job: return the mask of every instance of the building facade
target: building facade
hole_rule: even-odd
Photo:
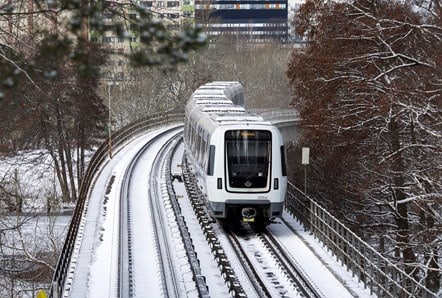
[[[288,5],[287,0],[196,0],[195,7],[195,22],[198,27],[204,28],[211,37],[227,34],[244,37],[249,41],[258,43],[262,42],[275,41],[286,42],[288,39]]]

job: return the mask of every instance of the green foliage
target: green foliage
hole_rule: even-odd
[[[33,38],[27,38],[25,30],[15,37],[14,46],[0,53],[0,66],[2,70],[1,74],[0,99],[5,96],[3,90],[14,86],[19,76],[17,74],[23,73],[25,78],[27,72],[40,66],[27,59],[33,55],[28,50],[35,47],[35,43],[41,43],[40,49],[49,57],[57,59],[69,52],[70,62],[75,66],[81,77],[86,77],[98,74],[99,66],[88,60],[86,45],[90,33],[93,37],[93,41],[100,42],[103,35],[108,26],[103,19],[103,14],[109,14],[113,16],[113,29],[119,39],[124,39],[129,43],[135,37],[139,38],[138,46],[133,48],[129,56],[132,67],[162,65],[168,67],[174,67],[179,63],[187,61],[189,52],[205,45],[206,39],[199,29],[189,28],[175,34],[168,31],[163,21],[155,17],[151,11],[131,3],[123,3],[108,1],[91,2],[83,0],[63,0],[57,2],[58,7],[45,8],[48,3],[36,0],[34,4],[34,19],[46,24],[47,27],[51,27],[51,22],[57,21],[56,30],[48,28],[31,32]],[[12,21],[23,12],[21,8],[10,5],[0,7],[0,20]],[[54,70],[45,72],[49,80],[57,74]],[[60,22],[64,17],[68,17],[67,21]],[[20,64],[17,57],[21,57]],[[136,14],[136,18],[130,17]]]
[[[164,21],[155,17],[150,10],[137,6],[131,6],[130,10],[130,14],[138,17],[133,18],[126,15],[127,7],[122,6],[118,8],[105,8],[104,11],[109,11],[114,15],[119,17],[122,21],[118,22],[114,22],[114,30],[118,37],[129,41],[134,37],[138,38],[139,42],[139,46],[132,48],[132,52],[129,56],[132,66],[138,67],[141,66],[154,66],[158,65],[169,66],[174,66],[179,63],[186,62],[190,51],[200,48],[206,43],[206,39],[200,29],[188,28],[180,32],[173,33],[168,31]],[[96,19],[94,25],[100,30],[104,30],[102,22]]]

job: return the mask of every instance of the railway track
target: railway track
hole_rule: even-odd
[[[103,179],[107,181],[106,199],[100,208],[103,212],[98,222],[101,226],[100,240],[107,245],[101,244],[100,255],[103,251],[107,257],[93,262],[103,267],[101,271],[108,276],[108,289],[102,293],[98,285],[102,277],[93,276],[86,281],[95,288],[88,288],[88,294],[101,294],[105,296],[132,297],[150,293],[159,297],[214,297],[218,294],[234,297],[323,297],[308,280],[302,278],[302,269],[296,276],[292,272],[297,271],[290,257],[283,257],[284,253],[266,232],[249,230],[245,233],[229,232],[210,217],[204,198],[196,184],[192,172],[185,167],[186,161],[182,160],[184,180],[187,188],[188,197],[180,195],[180,200],[176,198],[174,190],[170,164],[176,148],[181,147],[181,128],[175,128],[156,135],[130,152],[135,152],[127,164],[118,164],[115,156],[117,167],[124,168],[124,174],[119,174],[115,167],[109,170]],[[203,243],[194,246],[195,233],[190,234],[185,222],[190,218],[182,214],[181,208],[191,200],[190,213],[195,214],[201,227],[200,232],[205,240],[205,248],[212,256],[212,260],[204,259],[205,274],[209,274],[212,280],[209,288],[199,263]],[[74,297],[84,297],[85,292],[79,289],[78,282],[72,287],[75,291]],[[213,262],[218,273],[216,277],[207,267]],[[119,248],[104,252],[104,248],[111,247],[119,241]],[[103,229],[112,230],[119,226],[118,232],[105,233]],[[88,266],[89,271],[100,272]],[[116,282],[112,281],[114,275],[118,276]],[[91,256],[91,260],[100,256]],[[117,219],[112,216],[115,212]],[[145,177],[142,181],[138,177]]]
[[[175,132],[171,138],[169,132],[165,132],[146,143],[132,160],[125,173],[124,182],[121,190],[120,213],[119,270],[118,297],[130,297],[137,296],[137,293],[146,293],[145,289],[147,282],[140,284],[143,268],[152,264],[145,264],[140,256],[144,253],[138,250],[142,247],[132,235],[142,235],[142,230],[149,226],[153,242],[149,244],[154,247],[154,252],[157,267],[160,292],[167,297],[183,297],[184,293],[188,293],[193,290],[186,289],[186,284],[196,284],[191,280],[199,280],[195,277],[183,278],[183,272],[191,271],[197,274],[198,270],[194,268],[195,262],[191,262],[192,246],[186,246],[183,238],[190,239],[186,232],[184,221],[180,221],[177,212],[180,210],[175,207],[167,187],[170,183],[170,170],[167,166],[170,161],[172,153],[179,144],[181,137],[181,132]],[[132,181],[131,177],[136,174],[136,168],[144,164],[143,159],[150,146],[169,133],[170,139],[159,148],[154,150],[156,154],[152,162],[152,167],[150,171],[150,179],[146,179],[146,184],[149,184],[147,202],[150,211],[146,216],[147,226],[140,224],[139,220],[134,220],[134,216],[139,211],[134,203],[136,190],[132,190],[137,187]],[[205,286],[198,285],[202,294]]]
[[[267,231],[261,228],[256,228],[247,224],[239,228],[232,229],[228,228],[226,230],[237,254],[239,255],[247,269],[250,277],[259,289],[262,297],[308,297],[314,298],[325,297],[309,278],[305,274],[295,261],[288,256],[275,238]]]
[[[173,237],[180,234],[179,246],[186,247],[181,254],[178,267],[190,267],[184,275],[193,272],[187,283],[181,281],[179,273],[166,281],[165,273],[157,268],[175,265],[153,259],[140,258],[136,252],[144,249],[135,248],[138,236],[155,230],[152,224],[140,221],[140,217],[151,217],[150,208],[139,210],[134,204],[150,191],[143,191],[141,195],[131,193],[132,186],[128,182],[125,191],[120,190],[121,178],[118,168],[124,164],[122,156],[132,154],[149,134],[152,127],[160,127],[160,131],[164,129],[161,125],[181,126],[183,115],[167,115],[156,119],[149,117],[132,124],[115,135],[113,140],[114,150],[113,158],[108,158],[107,142],[98,148],[91,161],[80,189],[80,195],[54,275],[50,295],[52,297],[110,297],[114,296],[125,297],[134,296],[138,293],[156,296],[179,295],[183,290],[191,296],[209,297],[209,292],[195,252],[190,249],[194,236],[186,235],[181,223],[169,229],[179,233],[172,232]],[[240,253],[232,253],[236,246],[245,251],[249,259],[257,258],[259,250],[253,249],[247,252],[250,240],[239,235],[238,245],[226,244],[222,239],[227,237],[220,226],[213,222],[205,206],[203,197],[197,193],[199,188],[195,187],[190,192],[189,199],[196,202],[193,207],[199,219],[202,233],[207,240],[209,248],[228,290],[228,295],[235,297],[269,296],[277,290],[276,296],[287,296],[291,293],[304,297],[323,297],[322,293],[304,274],[302,268],[298,268],[294,257],[297,253],[294,248],[302,246],[302,239],[296,235],[291,238],[288,231],[283,232],[291,239],[274,241],[267,232],[253,237],[253,241],[260,242],[267,256],[261,258],[266,260],[277,259],[271,267],[273,271],[283,271],[283,279],[288,281],[282,286],[276,285],[266,286],[279,279],[269,276],[259,277],[259,265],[252,264],[239,267],[238,263],[244,263]],[[370,287],[367,292],[377,291],[382,293],[385,280],[396,294],[398,289],[407,290],[396,282],[389,279],[389,275],[398,276],[403,273],[387,262],[380,268],[371,267],[371,272],[352,272],[365,278],[364,287]],[[336,293],[337,283],[342,297],[348,297],[353,292],[339,276],[329,287],[320,287],[324,293]],[[327,262],[312,253],[307,262],[314,263],[318,266],[304,265],[304,269],[313,277],[317,269]],[[165,186],[161,185],[154,196],[162,196],[167,192],[172,207],[175,200],[171,182]],[[149,185],[149,176],[170,176],[170,170],[165,170],[164,161],[161,172],[146,174],[145,184]],[[150,266],[155,267],[155,273],[160,272],[150,280],[139,270]],[[418,288],[420,292],[432,297],[432,293],[405,276],[401,278]],[[185,222],[179,211],[175,211],[172,222]],[[364,264],[374,257],[381,258],[372,252],[371,257],[358,259],[359,264]],[[124,197],[134,198],[114,208],[115,202]],[[353,245],[357,239],[351,238],[351,245],[344,248],[362,247],[365,252],[365,244]],[[318,285],[328,284],[333,277],[327,275],[326,283],[321,283],[325,278],[315,279]],[[127,217],[110,218],[114,213],[128,213]],[[146,248],[154,246],[159,249],[155,241],[141,244]],[[377,274],[383,284],[375,283],[370,274]],[[226,293],[217,288],[212,294],[227,297]],[[113,199],[114,189],[118,189],[118,200]],[[114,249],[114,244],[121,240],[121,248]],[[150,250],[145,250],[144,255],[157,255]],[[165,206],[169,204],[167,199],[160,204]],[[350,253],[350,256],[359,255],[358,251]],[[290,275],[300,269],[298,276]],[[303,260],[298,258],[298,263],[307,263]],[[123,178],[125,184],[131,179]],[[389,272],[384,275],[385,267]],[[160,275],[164,277],[156,282]],[[152,155],[159,153],[159,148]],[[164,218],[169,219],[169,212]],[[125,177],[132,176],[126,172]],[[175,247],[176,243],[167,245]],[[115,262],[114,255],[119,256]],[[169,248],[170,253],[176,251]],[[159,186],[153,182],[152,186]],[[168,229],[164,229],[166,235]]]
[[[279,265],[281,269],[290,281],[293,282],[293,288],[299,290],[303,297],[325,297],[324,295],[316,286],[306,275],[294,260],[293,261],[286,252],[279,244],[276,238],[269,232],[263,233],[258,235],[265,247],[267,247],[270,254],[275,258],[275,262]]]
[[[325,297],[293,260],[286,254],[283,249],[269,232],[255,229],[247,225],[240,229],[232,229],[226,226],[221,226],[211,218],[204,197],[196,185],[195,178],[187,166],[187,161],[185,157],[183,161],[184,169],[184,178],[189,198],[192,202],[194,210],[199,220],[200,225],[205,235],[226,284],[232,297],[247,297],[251,296],[262,297]],[[231,259],[238,259],[242,268],[232,266]],[[238,276],[235,271],[244,271],[247,280]],[[248,283],[248,290],[252,286],[254,293],[247,292],[242,283]],[[225,235],[229,242],[221,241]]]

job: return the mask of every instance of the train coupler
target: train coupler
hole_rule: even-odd
[[[251,207],[246,207],[241,210],[242,220],[244,222],[254,222],[257,214],[257,210],[255,208]]]

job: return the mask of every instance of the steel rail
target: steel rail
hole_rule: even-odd
[[[266,249],[272,257],[274,263],[282,271],[292,285],[293,289],[297,289],[301,293],[302,297],[315,298],[326,297],[320,291],[308,278],[302,270],[297,265],[292,262],[284,250],[270,233],[266,232],[261,232],[261,227],[256,229],[251,225],[248,229],[260,239]],[[260,297],[272,297],[271,291],[268,289],[264,278],[260,276],[258,271],[245,250],[243,248],[240,240],[241,236],[231,230],[227,230],[228,236],[238,255],[243,260],[244,268],[248,274],[251,281],[255,284],[255,288],[261,292]]]
[[[131,205],[129,191],[130,193],[131,181],[134,168],[139,161],[141,157],[150,146],[163,136],[175,129],[171,129],[163,132],[146,142],[131,160],[127,168],[123,177],[123,183],[120,192],[119,235],[119,259],[118,290],[117,292],[119,297],[131,297],[135,295],[134,289],[133,270],[133,261],[132,240],[131,217]]]
[[[243,267],[248,276],[251,283],[255,285],[255,290],[258,292],[260,297],[267,297],[271,298],[272,296],[268,290],[264,282],[253,265],[253,264],[245,251],[242,247],[238,237],[235,233],[228,229],[227,234],[228,238],[232,245],[235,250],[235,252],[240,259],[243,260]]]
[[[130,297],[137,296],[134,289],[133,268],[134,263],[131,242],[131,219],[129,191],[133,169],[146,150],[158,139],[174,129],[171,129],[160,134],[145,144],[132,160],[125,172],[123,180],[123,185],[121,189],[120,212],[119,218],[120,218],[119,268],[118,297]],[[205,278],[201,276],[201,272],[197,258],[184,219],[178,215],[179,211],[179,207],[177,202],[170,189],[172,182],[166,178],[168,186],[168,191],[177,221],[179,224],[180,231],[192,271],[199,297],[209,297],[208,293],[208,289],[205,283]],[[178,133],[169,140],[162,148],[158,154],[154,164],[158,164],[158,167],[153,167],[152,171],[156,171],[150,175],[155,176],[160,169],[162,161],[169,160],[166,167],[170,177],[171,154],[175,151],[179,144],[181,133]],[[165,260],[170,261],[169,252],[161,256],[163,267],[163,288],[167,295],[176,295],[173,297],[178,297],[179,289],[174,286],[170,292],[170,284],[176,284],[176,279],[168,277],[174,274],[177,270],[170,270],[166,273],[164,269],[174,265],[169,262],[165,264]],[[158,222],[162,220],[157,219],[161,215],[152,220]],[[156,225],[161,227],[165,226],[163,220],[162,225]],[[157,239],[162,238],[158,235],[155,235]],[[154,198],[156,202],[159,202],[158,198]],[[151,186],[151,190],[156,188]],[[159,234],[164,234],[166,230]],[[166,245],[167,249],[170,246]]]
[[[167,189],[171,204],[174,211],[177,222],[183,242],[186,252],[187,257],[192,271],[193,276],[193,280],[195,281],[198,294],[199,298],[210,298],[208,287],[206,283],[206,278],[202,274],[200,265],[195,248],[192,242],[192,239],[187,226],[184,218],[181,213],[181,208],[176,196],[173,185],[173,180],[171,176],[172,155],[174,155],[179,146],[183,141],[181,137],[176,146],[171,150],[170,155],[166,158],[170,161],[166,165],[166,172],[168,173],[168,177],[164,180],[167,180]]]
[[[62,296],[67,286],[69,273],[74,270],[71,262],[73,254],[75,250],[77,240],[84,214],[85,206],[87,206],[88,195],[93,187],[98,174],[101,168],[108,160],[108,155],[110,148],[110,144],[109,140],[105,140],[97,150],[90,161],[84,177],[80,185],[78,200],[72,218],[63,247],[61,251],[53,277],[49,296],[57,298]],[[114,133],[112,140],[114,154],[131,139],[157,127],[163,126],[167,124],[178,123],[182,123],[184,115],[180,113],[178,114],[169,114],[156,116],[148,116],[132,123],[124,127],[120,130]]]
[[[85,206],[87,206],[88,196],[93,187],[98,174],[103,165],[109,161],[110,153],[112,148],[114,155],[131,139],[155,128],[174,123],[182,123],[184,117],[183,113],[169,114],[152,115],[142,118],[127,125],[121,129],[113,133],[112,140],[106,139],[96,151],[89,163],[88,167],[79,187],[79,194],[77,202],[61,252],[59,256],[52,280],[49,297],[60,297],[64,295],[65,290],[69,290],[70,283],[68,280],[75,268],[75,264],[73,264],[72,259],[75,252],[75,248],[78,244],[79,233],[81,233],[81,226],[84,215]]]
[[[286,207],[291,213],[303,222],[306,229],[312,230],[316,238],[333,251],[336,257],[340,261],[362,281],[365,287],[370,287],[370,292],[393,297],[399,293],[407,297],[437,297],[437,296],[404,272],[390,261],[371,249],[367,244],[356,236],[308,197],[304,202],[302,191],[293,191],[294,187],[289,182],[289,189]],[[101,168],[108,160],[108,154],[110,147],[110,140],[105,140],[97,150],[89,163],[88,168],[79,188],[79,196],[63,247],[55,270],[49,295],[51,297],[60,297],[69,286],[68,277],[75,268],[71,263],[77,242],[78,235],[81,231],[81,224],[89,193],[93,187],[96,178]],[[112,144],[115,153],[131,139],[151,129],[175,122],[182,122],[184,114],[167,114],[154,117],[150,116],[143,118],[128,125],[113,134]],[[255,111],[270,121],[283,118],[283,122],[294,123],[299,120],[295,112],[282,117],[281,113],[268,113],[268,111]],[[344,245],[333,243],[329,235],[333,234],[335,239],[344,239]],[[356,247],[360,249],[344,253],[347,249]],[[327,222],[333,222],[333,226],[339,228],[330,228]],[[294,193],[301,193],[295,196]]]
[[[181,297],[181,293],[177,282],[175,265],[170,257],[173,253],[168,241],[166,225],[164,223],[168,221],[162,211],[163,206],[158,198],[160,195],[157,191],[157,183],[156,179],[150,179],[149,184],[150,185],[149,192],[149,202],[151,210],[152,222],[156,225],[155,236],[160,249],[157,251],[159,260],[162,267],[162,279],[163,283],[162,287],[165,292],[165,297]],[[180,137],[181,131],[165,143],[159,151],[159,152],[154,159],[150,177],[157,177],[161,171],[162,161],[173,143],[174,139]]]
[[[210,248],[221,274],[228,289],[231,297],[240,298],[248,297],[241,285],[229,261],[211,224],[212,220],[207,210],[206,200],[197,185],[195,176],[190,170],[188,164],[187,156],[184,153],[182,165],[183,173],[183,178],[188,196],[203,233]]]
[[[271,252],[274,257],[277,258],[278,263],[284,271],[287,276],[295,283],[297,287],[302,293],[306,297],[317,298],[322,297],[326,297],[320,291],[305,274],[299,266],[292,261],[291,261],[284,248],[280,245],[272,234],[266,232],[258,234],[258,235],[266,246]]]

